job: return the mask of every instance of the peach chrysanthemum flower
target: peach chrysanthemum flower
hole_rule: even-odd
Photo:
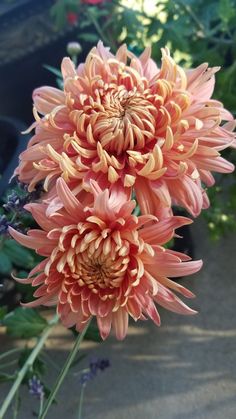
[[[214,74],[219,68],[208,68],[208,64],[203,64],[195,69],[185,71],[174,62],[167,48],[162,50],[162,64],[160,69],[151,59],[148,47],[139,58],[127,50],[125,45],[121,46],[115,56],[99,42],[97,47],[92,49],[85,62],[76,69],[69,57],[62,60],[62,72],[64,83],[64,91],[49,87],[42,87],[35,90],[33,96],[36,133],[31,140],[27,149],[20,156],[21,162],[16,172],[22,182],[28,183],[31,191],[39,180],[45,179],[45,189],[61,175],[67,182],[82,182],[82,188],[88,188],[90,179],[94,179],[104,188],[121,180],[124,187],[133,187],[142,212],[155,214],[160,204],[168,210],[174,203],[186,208],[190,213],[196,216],[209,205],[207,195],[202,185],[210,186],[215,182],[211,172],[229,173],[235,167],[220,156],[220,151],[229,146],[235,146],[234,122],[231,114],[225,110],[220,102],[211,99],[215,81]],[[37,113],[43,114],[41,119]]]
[[[129,315],[135,320],[149,317],[159,326],[160,318],[154,302],[174,312],[185,314],[194,314],[195,312],[183,303],[172,291],[176,291],[190,298],[194,296],[189,290],[168,278],[192,274],[202,267],[202,261],[189,261],[189,256],[166,249],[161,246],[173,237],[175,228],[192,222],[185,217],[171,217],[158,222],[155,216],[151,215],[136,216],[132,214],[136,202],[128,200],[124,192],[115,186],[110,191],[106,188],[103,192],[95,182],[91,182],[94,198],[94,202],[86,207],[80,203],[61,177],[56,184],[58,198],[62,200],[63,208],[47,217],[45,213],[48,206],[44,203],[30,204],[26,206],[42,229],[31,230],[25,235],[10,228],[10,234],[21,244],[35,250],[46,259],[30,272],[28,279],[22,281],[39,287],[33,295],[38,299],[28,305],[33,307],[41,304],[46,305],[57,304],[57,310],[64,325],[68,327],[75,325],[80,332],[91,317],[96,316],[101,336],[105,339],[113,328],[118,339],[123,339],[127,332]]]

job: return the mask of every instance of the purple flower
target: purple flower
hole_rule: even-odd
[[[93,374],[96,375],[97,371],[100,370],[102,371],[106,369],[106,368],[110,366],[110,363],[108,359],[98,359],[100,358],[93,360],[90,363],[90,369]]]
[[[33,376],[28,382],[29,389],[29,393],[36,397],[40,399],[44,397],[44,387],[43,385],[40,381],[36,376]]]
[[[10,226],[14,228],[16,230],[20,231],[20,232],[24,230],[23,228],[22,230],[22,223],[18,221],[9,221],[5,214],[1,215],[0,216],[0,236],[8,236],[8,227]]]
[[[0,235],[4,235],[7,234],[9,225],[9,222],[6,216],[5,215],[1,215],[0,218]]]
[[[92,371],[86,371],[88,372],[84,372],[81,374],[80,381],[82,385],[85,385],[94,378],[94,375],[90,372]]]
[[[89,365],[89,370],[83,372],[81,375],[80,381],[82,385],[85,385],[90,381],[96,376],[98,371],[103,371],[108,367],[110,366],[110,361],[107,359],[95,359],[91,361]]]
[[[5,204],[3,206],[6,211],[9,212],[14,211],[18,211],[16,212],[22,211],[23,207],[26,203],[27,201],[27,197],[22,197],[18,195],[15,191],[13,191],[7,196],[7,200]]]
[[[42,185],[39,184],[33,192],[28,192],[27,185],[24,184],[20,182],[16,182],[18,186],[21,191],[18,191],[14,190],[9,193],[7,197],[6,203],[3,206],[7,212],[24,212],[24,205],[25,205],[30,202],[37,201],[40,197],[43,190]]]

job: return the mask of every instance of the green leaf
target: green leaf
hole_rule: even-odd
[[[95,323],[90,324],[89,328],[86,333],[84,339],[96,342],[102,342],[102,338],[101,337],[97,326],[95,321]],[[78,333],[75,327],[70,328],[70,329],[75,337],[79,336],[78,335]]]
[[[85,335],[84,339],[89,340],[96,342],[101,342],[102,340],[102,339],[100,335],[99,331],[96,325],[91,324]]]
[[[35,337],[39,335],[44,329],[48,324],[46,320],[42,317],[40,315],[36,310],[22,307],[18,307],[13,311],[6,315],[3,321],[3,325],[7,327],[7,333],[15,337],[22,338],[26,338]]]
[[[159,21],[155,19],[152,19],[152,20],[149,26],[148,25],[148,29],[147,33],[148,37],[150,37],[157,34],[159,30],[161,25]]]
[[[231,0],[220,0],[218,8],[218,14],[222,21],[227,24],[230,20],[231,18],[235,16],[235,9],[233,5]]]
[[[65,1],[63,0],[59,0],[51,7],[50,12],[50,14],[55,21],[57,28],[58,29],[62,28],[66,23],[66,18],[67,6]]]
[[[3,274],[10,274],[12,270],[12,263],[9,257],[4,250],[5,249],[1,249],[0,254],[0,273]]]
[[[38,356],[33,363],[27,373],[23,381],[23,383],[28,383],[28,380],[34,376],[34,375],[41,379],[41,377],[45,374],[46,370],[46,365],[42,358]],[[19,358],[18,361],[19,368],[22,368],[32,351],[31,349],[27,348],[25,348],[22,353],[21,353]]]
[[[92,42],[97,42],[99,39],[98,35],[95,33],[83,33],[79,35],[79,38],[87,42],[89,42],[94,43]]]
[[[7,307],[3,306],[4,307],[0,307],[0,322],[3,320],[7,312]]]
[[[75,366],[79,363],[85,358],[86,358],[86,354],[82,354],[80,355],[72,362],[71,367],[71,368]]]
[[[34,259],[30,251],[19,244],[15,241],[11,239],[10,240],[6,240],[4,244],[4,251],[14,265],[19,266],[17,267],[31,268]]]
[[[83,29],[87,27],[91,26],[91,21],[90,21],[86,19],[80,22],[80,29]]]
[[[2,382],[13,381],[15,379],[15,375],[11,375],[6,373],[0,372],[0,383]]]
[[[44,64],[43,67],[55,75],[59,78],[62,79],[62,74],[60,70],[59,70],[55,67],[48,65]]]

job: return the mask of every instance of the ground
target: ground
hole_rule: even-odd
[[[236,319],[235,313],[236,289],[235,278],[236,258],[235,254],[236,244],[236,236],[232,234],[215,245],[208,241],[206,226],[198,220],[193,227],[193,232],[196,249],[195,258],[204,258],[204,267],[201,272],[182,281],[187,286],[197,295],[197,299],[191,301],[191,306],[199,311],[199,315],[188,317],[177,315],[161,309],[162,325],[160,329],[150,322],[132,323],[126,340],[122,343],[110,338],[101,345],[85,342],[84,350],[90,349],[89,357],[80,364],[85,368],[91,357],[109,357],[112,366],[101,374],[92,382],[86,388],[82,419],[236,419]],[[58,404],[52,407],[47,417],[51,419],[76,419],[76,413],[80,391],[78,368],[66,381],[58,396]],[[48,350],[56,362],[62,364],[72,343],[71,333],[58,326],[48,344]],[[37,409],[37,402],[24,388],[23,399],[19,419],[29,419],[33,417],[31,413],[32,409]],[[11,339],[2,337],[1,350],[18,344]],[[58,373],[51,367],[48,379],[51,384]],[[0,401],[4,397],[10,385],[1,386]],[[5,419],[12,419],[12,410],[10,409]]]

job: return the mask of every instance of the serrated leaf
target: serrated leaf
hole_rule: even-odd
[[[18,307],[13,311],[6,315],[3,321],[3,325],[7,327],[7,333],[15,337],[22,338],[28,338],[37,336],[44,330],[48,323],[36,310],[22,307]]]
[[[3,274],[10,274],[13,268],[11,260],[4,250],[5,249],[1,249],[0,254],[0,273]]]

